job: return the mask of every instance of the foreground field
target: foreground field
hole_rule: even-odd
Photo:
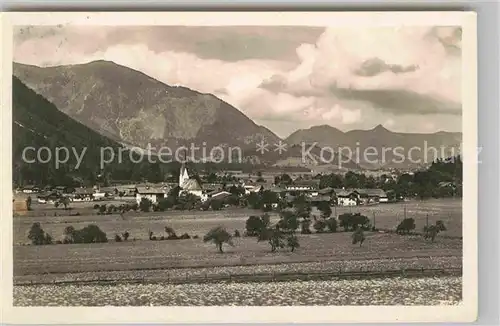
[[[99,285],[76,286],[72,285],[61,285],[14,286],[13,306],[164,306],[191,306],[230,305],[253,306],[290,305],[447,305],[458,304],[462,298],[461,277],[442,277],[440,278],[402,278],[335,281],[305,281],[254,283],[182,284],[184,285],[154,284]]]
[[[223,266],[211,267],[158,269],[146,270],[148,269],[113,271],[99,271],[72,273],[35,274],[14,276],[14,284],[47,284],[73,282],[83,283],[88,282],[162,282],[185,283],[217,281],[227,279],[246,279],[250,281],[259,281],[271,278],[278,279],[281,274],[294,276],[305,275],[309,276],[319,274],[325,276],[332,273],[336,273],[340,277],[361,271],[380,272],[422,269],[422,272],[432,269],[462,269],[462,257],[451,256],[453,257],[424,257],[356,260],[338,260],[304,263],[289,263],[258,265]]]
[[[37,210],[30,212],[30,216],[14,217],[13,223],[14,231],[13,238],[15,244],[23,244],[28,242],[27,236],[29,229],[34,222],[40,222],[45,231],[51,234],[55,240],[62,238],[65,226],[71,225],[77,228],[82,228],[91,223],[97,224],[111,238],[117,233],[121,233],[127,231],[131,234],[130,238],[147,239],[149,230],[161,236],[165,225],[173,227],[178,234],[187,233],[201,236],[214,226],[222,225],[231,231],[236,230],[243,231],[245,227],[245,221],[251,215],[259,215],[263,212],[247,209],[230,209],[219,211],[176,211],[145,213],[128,212],[123,218],[119,215],[95,215],[67,216],[68,212],[59,208],[58,216],[39,214],[37,217]],[[371,206],[350,207],[337,207],[333,209],[336,215],[348,212],[358,212],[367,216],[374,221],[378,229],[393,229],[405,216],[414,218],[416,222],[416,230],[421,231],[428,218],[430,225],[441,219],[445,224],[448,230],[442,234],[449,236],[462,236],[462,201],[458,199],[440,199],[438,200],[414,201],[405,203],[383,204]],[[317,211],[313,209],[313,214],[320,215]],[[276,214],[271,213],[272,217],[277,218]],[[85,203],[85,205],[92,205],[92,203]]]
[[[111,271],[134,270],[232,266],[327,261],[409,258],[420,257],[462,257],[462,240],[453,238],[440,238],[434,243],[426,241],[420,236],[403,236],[387,233],[367,233],[366,242],[360,247],[351,243],[351,233],[299,235],[300,247],[295,252],[283,251],[272,253],[267,243],[258,243],[255,238],[236,238],[234,247],[225,247],[225,254],[218,253],[214,245],[206,243],[199,239],[168,241],[153,241],[145,240],[116,243],[33,246],[14,246],[14,276],[34,274],[55,273],[69,273],[99,271]]]

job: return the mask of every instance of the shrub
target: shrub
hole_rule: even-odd
[[[101,243],[108,242],[107,236],[106,235],[98,226],[94,224],[90,224],[79,231],[80,235],[81,233],[82,243]]]
[[[34,245],[41,245],[52,244],[52,237],[42,229],[40,223],[38,222],[34,222],[36,223],[33,223],[30,230],[28,234],[28,239],[32,241],[30,242]]]
[[[143,212],[149,212],[149,211],[152,206],[152,201],[147,198],[142,198],[139,204],[139,209]]]
[[[304,218],[300,223],[301,227],[301,233],[304,234],[311,234],[310,226],[311,222],[308,218]]]
[[[321,233],[324,232],[327,226],[327,224],[325,220],[323,219],[318,219],[314,222],[313,227],[317,233]]]
[[[241,236],[239,231],[237,230],[235,230],[234,233],[234,237],[240,237]]]
[[[200,236],[197,235],[193,236],[193,239],[199,239],[199,237]]]
[[[119,236],[121,235],[116,234],[115,237],[115,242],[121,242],[122,240],[123,239]]]
[[[172,201],[170,198],[170,197],[168,198],[163,198],[159,200],[157,206],[160,211],[164,211],[169,209],[173,207],[174,205],[173,199]]]
[[[105,204],[104,204],[100,206],[99,209],[99,213],[103,214],[104,213],[106,212],[106,208],[107,209]]]
[[[344,213],[339,216],[340,226],[344,228],[345,231],[353,230],[353,231],[357,229],[359,227],[363,229],[364,230],[369,230],[370,228],[370,221],[368,217],[360,214],[361,213]]]
[[[399,224],[396,229],[396,232],[399,234],[408,234],[413,230],[416,228],[415,221],[413,218],[404,218]]]
[[[210,204],[210,205],[213,211],[214,210],[221,210],[223,206],[223,201],[221,200],[212,200]]]
[[[329,231],[333,233],[337,231],[337,225],[338,225],[337,221],[335,217],[330,217],[332,218],[326,219],[326,225]]]
[[[284,233],[278,228],[280,227],[274,227],[272,228],[267,228],[261,231],[261,232],[258,237],[258,242],[265,241],[267,241],[271,247],[271,251],[274,252],[278,249],[280,248],[284,248],[285,247],[284,238]]]
[[[295,249],[299,247],[299,242],[297,236],[293,235],[289,235],[287,238],[287,248],[288,246],[291,250],[291,252],[294,252]]]
[[[71,226],[66,227],[64,231],[65,238],[63,242],[66,243],[98,243],[109,242],[106,235],[97,225],[91,224],[82,229],[78,230]]]
[[[181,235],[180,238],[181,239],[190,239],[192,238],[188,235],[190,234],[185,233]]]
[[[364,233],[362,228],[360,227],[358,227],[354,232],[352,235],[352,244],[357,244],[358,242],[360,246],[360,248],[363,243],[365,239]]]
[[[98,209],[100,208],[100,205],[98,204],[94,204],[93,208],[97,210]]]
[[[126,241],[127,241],[130,235],[128,231],[126,231],[126,232],[122,234],[123,240]]]

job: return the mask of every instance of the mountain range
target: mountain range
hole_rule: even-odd
[[[87,177],[91,173],[96,172],[99,164],[100,147],[108,147],[119,148],[120,144],[101,135],[90,128],[72,119],[57,109],[54,105],[22,83],[18,78],[12,77],[12,129],[13,135],[12,158],[14,181],[18,183],[40,181],[45,183],[54,182],[53,184],[65,184],[63,180],[73,175],[79,177]],[[60,168],[56,168],[54,160],[43,163],[38,161],[35,151],[26,151],[25,156],[27,160],[36,162],[30,163],[23,159],[23,150],[29,146],[38,149],[44,147],[50,149],[51,155],[55,155],[55,147],[62,147],[68,148],[70,153],[67,165],[62,163]],[[73,150],[80,155],[86,147],[81,166],[77,169],[73,169],[78,163],[73,154]],[[49,154],[45,151],[40,153],[40,159],[45,161]],[[65,154],[61,153],[60,159],[65,160]]]
[[[321,147],[328,146],[335,150],[344,146],[362,151],[371,146],[380,151],[384,148],[400,146],[406,150],[414,146],[424,147],[424,140],[430,146],[458,147],[461,141],[461,133],[440,132],[431,134],[409,134],[392,132],[379,125],[371,130],[355,130],[344,132],[327,125],[298,130],[284,140],[289,149],[280,156],[271,147],[266,153],[257,153],[255,144],[262,140],[272,145],[282,140],[270,130],[255,123],[236,108],[211,94],[204,94],[186,87],[170,86],[135,70],[107,61],[95,61],[90,63],[52,67],[40,67],[14,63],[13,72],[24,84],[51,102],[61,111],[77,121],[112,140],[122,144],[144,147],[149,143],[152,147],[167,146],[174,148],[192,143],[198,146],[205,144],[208,149],[214,146],[239,146],[244,152],[244,160],[257,164],[276,165],[297,165],[311,167],[319,163],[301,161],[301,144],[317,144],[310,152],[317,159],[321,154]],[[374,162],[342,152],[343,167],[350,169],[389,167],[406,168],[412,166],[410,162],[393,163],[394,153],[387,153],[384,162]],[[318,164],[338,168],[336,161]],[[422,157],[424,153],[415,153],[413,157]]]

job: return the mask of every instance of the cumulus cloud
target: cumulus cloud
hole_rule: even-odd
[[[356,128],[367,129],[379,123],[395,131],[422,132],[442,130],[461,130],[461,29],[454,27],[348,28],[257,27],[182,27],[178,26],[108,27],[76,27],[48,26],[44,27],[22,27],[15,30],[14,59],[19,62],[44,66],[49,65],[74,64],[103,59],[133,68],[170,85],[183,85],[202,92],[212,93],[236,107],[258,123],[265,125],[281,136],[286,136],[297,129],[319,124],[329,124],[343,130]]]

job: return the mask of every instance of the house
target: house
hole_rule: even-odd
[[[373,189],[357,188],[355,189],[334,189],[334,192],[337,198],[337,204],[340,206],[350,206],[370,204],[374,204],[384,202],[388,202],[388,197],[384,190],[380,189]]]
[[[285,185],[285,189],[288,191],[310,191],[315,190],[319,188],[319,180],[306,180],[298,179],[291,184]]]
[[[53,203],[60,199],[61,197],[61,195],[55,191],[47,192],[45,192],[38,195],[37,198],[38,203],[44,204],[47,203]]]
[[[340,206],[355,206],[359,204],[360,200],[360,196],[358,192],[354,190],[336,189],[335,192],[337,200],[337,205]]]
[[[24,215],[28,210],[27,200],[28,196],[24,194],[15,194],[13,198],[13,213],[17,215]]]
[[[264,189],[262,185],[243,185],[243,187],[245,190],[245,195],[249,195],[251,193],[256,193]]]
[[[37,193],[41,190],[36,186],[34,185],[27,185],[22,188],[22,192],[26,194],[33,193]]]
[[[141,187],[137,187],[136,197],[136,201],[139,205],[141,201],[144,197],[145,198],[149,200],[154,204],[158,203],[160,199],[166,198],[167,194],[165,193],[164,189],[158,187],[142,186]]]
[[[330,203],[331,201],[331,196],[329,195],[317,195],[319,196],[310,197],[306,197],[306,200],[314,204],[320,203],[321,202],[325,202]]]
[[[225,191],[221,191],[215,190],[217,191],[214,191],[206,193],[207,200],[222,200],[232,195],[230,194],[232,193]]]
[[[380,189],[364,189],[357,188],[359,189],[355,189],[360,195],[364,204],[370,204],[382,202],[388,202],[388,198],[387,195],[384,190]]]
[[[74,193],[73,194],[73,200],[76,201],[92,201],[94,192],[92,188],[76,188]]]

